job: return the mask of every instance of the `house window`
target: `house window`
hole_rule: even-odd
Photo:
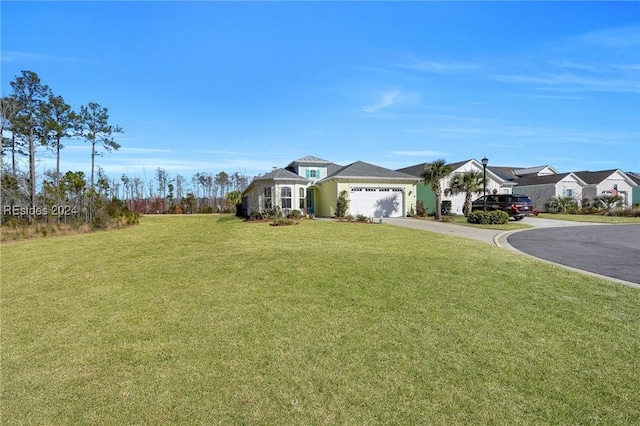
[[[304,188],[300,188],[299,191],[299,207],[302,211],[305,207],[305,199],[306,189]]]
[[[315,178],[319,177],[317,175],[317,170],[309,170],[309,177],[311,178]]]
[[[281,190],[281,207],[284,209],[291,209],[292,205],[292,192],[290,187],[282,187]]]
[[[268,211],[272,210],[272,187],[268,187],[263,189],[263,209]]]

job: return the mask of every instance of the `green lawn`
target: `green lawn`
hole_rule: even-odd
[[[541,213],[537,216],[541,218],[583,222],[606,223],[640,223],[640,217],[626,217],[614,216],[594,215],[572,214]]]
[[[1,250],[1,348],[2,424],[203,424],[399,424],[457,425],[578,424],[628,425],[640,423],[640,290],[565,270],[483,243],[389,225],[307,221],[288,227],[272,227],[265,223],[245,223],[228,216],[144,216],[139,226],[123,230],[7,244]]]

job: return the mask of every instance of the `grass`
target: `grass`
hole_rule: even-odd
[[[629,217],[615,216],[595,215],[570,214],[550,213],[540,213],[538,217],[542,218],[582,222],[605,223],[640,223],[640,217]]]
[[[585,424],[628,425],[640,422],[640,291],[556,267],[483,243],[383,224],[369,225],[308,220],[291,227],[273,227],[266,223],[245,223],[228,216],[144,216],[139,226],[116,231],[30,241],[1,247],[2,424],[272,424]]]

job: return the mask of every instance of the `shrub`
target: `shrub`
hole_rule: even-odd
[[[368,222],[370,221],[368,216],[362,214],[358,214],[357,216],[356,214],[356,221],[359,222]]]
[[[272,221],[271,226],[286,226],[295,225],[299,223],[293,219],[281,217],[277,217]]]
[[[253,210],[249,216],[250,221],[251,220],[263,220],[264,218],[264,216],[262,212],[255,210],[254,212]]]
[[[618,195],[604,195],[597,197],[594,201],[595,206],[608,212],[612,211],[616,207],[620,207],[622,202],[622,197]]]
[[[416,215],[419,217],[425,217],[426,215],[426,209],[422,200],[418,200],[416,206]]]
[[[347,212],[348,208],[348,192],[344,189],[340,194],[337,201],[336,207],[336,211],[335,216],[339,218],[341,218],[345,216]]]
[[[631,217],[640,217],[640,208],[634,207],[630,207],[632,208],[619,208],[612,210],[611,211],[606,214],[610,216]]]
[[[563,213],[573,213],[577,212],[579,207],[577,202],[574,198],[570,197],[562,197],[554,196],[547,200],[545,207],[548,212]]]
[[[470,212],[467,218],[467,222],[474,224],[506,224],[509,220],[509,216],[506,212],[499,210],[493,211],[474,211]]]
[[[452,201],[450,200],[443,200],[441,203],[441,214],[444,215],[449,215],[451,214],[452,206]]]
[[[301,211],[299,210],[293,210],[289,213],[288,217],[292,219],[299,219],[303,217],[303,215]]]

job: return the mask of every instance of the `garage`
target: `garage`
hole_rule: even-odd
[[[404,217],[404,192],[402,188],[386,187],[350,187],[350,200],[349,213],[353,215],[364,215],[368,217]]]

